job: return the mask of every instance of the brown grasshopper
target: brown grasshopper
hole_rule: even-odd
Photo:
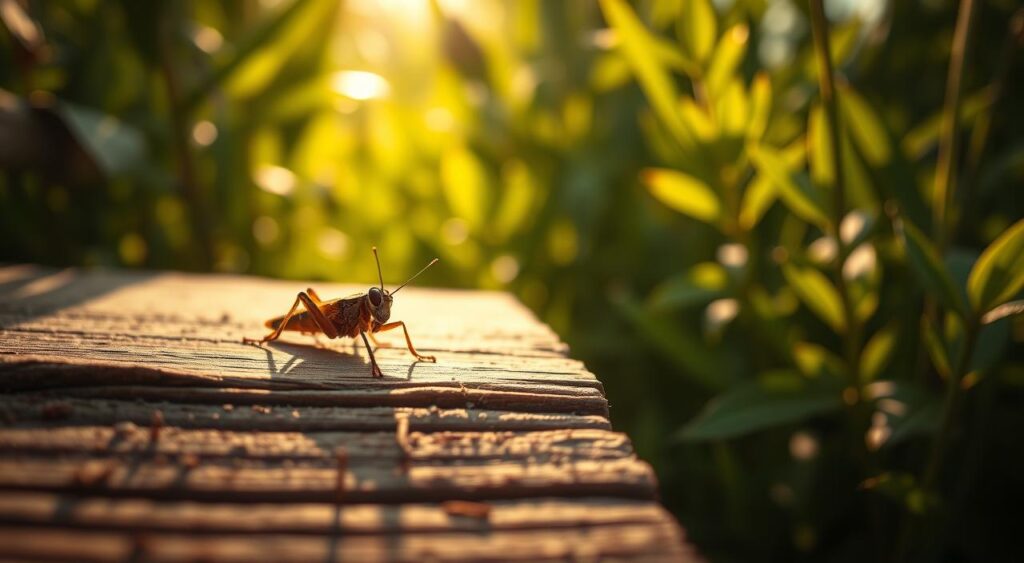
[[[286,315],[266,321],[265,326],[274,330],[262,339],[243,338],[243,343],[260,344],[277,339],[284,330],[312,333],[321,332],[329,338],[361,336],[369,355],[372,377],[383,377],[367,336],[378,346],[374,333],[387,331],[399,327],[403,328],[408,350],[418,361],[437,362],[435,357],[420,354],[415,350],[404,321],[388,322],[393,301],[393,295],[438,261],[437,257],[399,287],[390,292],[385,290],[376,247],[373,247],[380,281],[380,288],[372,287],[366,292],[323,302],[311,287],[305,292],[299,292],[293,305]],[[304,305],[305,311],[296,313],[300,304]]]

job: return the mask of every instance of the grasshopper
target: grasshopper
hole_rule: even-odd
[[[331,339],[343,336],[354,338],[358,335],[362,338],[370,359],[372,377],[383,377],[382,373],[376,361],[370,341],[379,346],[373,334],[402,327],[408,350],[419,361],[436,362],[436,357],[419,354],[414,347],[404,321],[388,322],[394,294],[404,287],[438,261],[437,257],[400,286],[390,292],[385,289],[376,247],[373,247],[381,287],[371,287],[366,292],[323,302],[312,288],[299,292],[293,305],[286,315],[265,321],[265,327],[272,329],[271,333],[261,339],[243,338],[243,343],[260,345],[277,339],[284,330],[312,333],[321,332]],[[306,310],[297,313],[301,303]]]

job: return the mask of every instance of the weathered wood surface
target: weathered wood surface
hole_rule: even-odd
[[[14,266],[0,269],[0,557],[89,560],[536,560],[567,559],[696,560],[673,519],[656,503],[657,485],[649,465],[637,459],[626,436],[612,432],[602,385],[543,324],[506,294],[410,288],[398,294],[391,318],[406,321],[418,350],[438,357],[437,364],[414,362],[398,332],[378,337],[393,346],[376,351],[385,378],[372,379],[362,343],[293,334],[263,347],[241,344],[241,338],[263,335],[263,320],[283,313],[306,284],[224,276],[93,272]],[[317,283],[321,297],[343,296],[366,288]]]

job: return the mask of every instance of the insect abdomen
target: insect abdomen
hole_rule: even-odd
[[[292,316],[284,330],[310,332],[319,331],[319,327],[308,313],[302,313]],[[284,319],[283,315],[266,321],[265,326],[271,329],[277,329]]]

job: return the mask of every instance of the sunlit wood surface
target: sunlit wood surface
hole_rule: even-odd
[[[438,357],[437,364],[415,362],[405,349],[400,331],[382,334],[377,357],[385,378],[371,379],[363,343],[294,334],[262,347],[241,344],[242,337],[264,335],[263,319],[285,313],[299,291],[311,285],[327,300],[367,288],[222,276],[91,272],[8,265],[0,272],[0,557],[88,560],[489,560],[596,559],[696,560],[676,522],[656,503],[657,483],[649,465],[637,459],[627,438],[611,429],[602,385],[550,330],[510,296],[499,293],[407,288],[397,295],[391,319],[406,321],[418,350]]]

